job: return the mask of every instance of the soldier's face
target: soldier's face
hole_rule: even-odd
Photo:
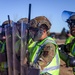
[[[71,33],[75,38],[75,24],[70,27],[70,29]]]
[[[43,30],[35,28],[31,28],[33,29],[30,29],[30,35],[34,41],[38,41],[41,37],[43,33]]]

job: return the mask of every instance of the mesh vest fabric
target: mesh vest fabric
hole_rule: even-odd
[[[54,75],[59,75],[60,59],[59,56],[58,48],[55,42],[52,38],[48,37],[47,38],[37,44],[37,42],[31,45],[32,48],[30,52],[30,62],[35,63],[35,61],[37,58],[38,57],[39,57],[41,51],[44,45],[45,45],[50,42],[50,43],[54,43],[52,44],[56,45],[56,52],[55,50],[56,53],[53,59],[50,64],[46,66],[42,72],[39,72],[42,74],[47,72],[48,73]]]

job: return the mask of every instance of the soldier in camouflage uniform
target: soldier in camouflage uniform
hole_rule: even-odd
[[[67,39],[66,38],[65,45],[64,44],[63,48],[60,53],[60,56],[62,60],[66,63],[67,67],[72,67],[73,69],[73,71],[74,75],[75,75],[75,12],[67,11],[63,11],[62,13],[62,17],[65,22],[67,23],[71,34],[70,35]],[[63,52],[62,53],[62,51],[63,51]]]
[[[28,18],[22,18],[17,21],[17,26],[16,26],[18,31],[17,38],[18,38],[16,42],[16,45],[15,46],[16,46],[16,54],[17,54],[17,56],[19,56],[19,58],[20,58],[20,45],[21,45],[21,23],[23,22],[23,23],[26,23],[27,24],[28,23]],[[20,39],[18,40],[18,39]],[[19,59],[20,60],[20,59]]]
[[[30,32],[29,32],[31,37],[34,42],[31,43],[28,47],[29,55],[29,59],[30,65],[34,66],[35,68],[39,68],[40,70],[40,75],[59,75],[59,70],[60,60],[58,51],[58,47],[55,41],[50,37],[48,37],[48,33],[50,28],[51,28],[51,24],[49,20],[44,16],[37,16],[39,17],[35,17],[35,18],[31,20],[30,25],[30,29],[29,27]],[[26,64],[26,60],[27,60],[25,57],[25,62]]]
[[[2,23],[2,39],[0,40],[0,44],[2,44],[2,48],[0,48],[0,53],[4,55],[4,57],[0,57],[5,59],[7,59],[7,51],[6,51],[6,37],[5,37],[5,25],[8,25],[8,21],[7,20]],[[0,62],[0,75],[7,75],[7,72],[8,72],[7,70],[8,70],[8,65],[7,65],[7,61],[6,60],[2,62]],[[10,24],[12,21],[10,21]],[[5,54],[5,55],[4,55]]]

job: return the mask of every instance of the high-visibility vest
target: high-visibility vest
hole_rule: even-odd
[[[0,53],[4,53],[5,47],[5,43],[7,42],[4,42],[0,41],[0,44],[2,44],[2,48],[0,48]]]
[[[32,39],[29,39],[29,41],[28,41],[28,50],[30,52],[35,45],[36,43],[36,41],[35,42],[34,41],[32,41]],[[32,41],[32,42],[31,42]]]
[[[71,49],[71,53],[74,57],[75,55],[75,43],[74,43]]]
[[[75,56],[75,42],[70,48],[70,52],[72,56]],[[71,36],[66,40],[65,44],[71,43],[72,41],[75,37]]]
[[[55,55],[51,62],[43,69],[44,70],[39,73],[41,74],[46,73],[46,72],[53,75],[59,75],[60,62],[59,51],[58,53],[58,48],[55,42],[52,38],[48,37],[47,38],[40,42],[39,43],[37,42],[31,44],[32,46],[32,50],[31,48],[29,59],[30,57],[30,62],[35,63],[37,62],[38,57],[39,57],[42,50],[45,44],[46,45],[48,43],[52,43],[56,46]],[[30,45],[30,47],[31,47],[31,46]]]
[[[75,37],[71,36],[67,38],[65,42],[65,44],[67,44],[71,42],[74,38]]]
[[[7,65],[6,60],[5,62],[1,62],[0,65],[0,71],[4,71],[5,69],[6,67],[7,69]],[[4,53],[5,49],[5,46],[6,42],[4,42],[0,41],[0,44],[2,44],[2,49],[1,47],[0,53]]]

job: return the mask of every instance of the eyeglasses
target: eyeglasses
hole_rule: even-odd
[[[69,27],[75,27],[75,23],[71,23],[70,22]]]
[[[71,20],[67,21],[69,25],[69,27],[75,27],[75,20]]]

